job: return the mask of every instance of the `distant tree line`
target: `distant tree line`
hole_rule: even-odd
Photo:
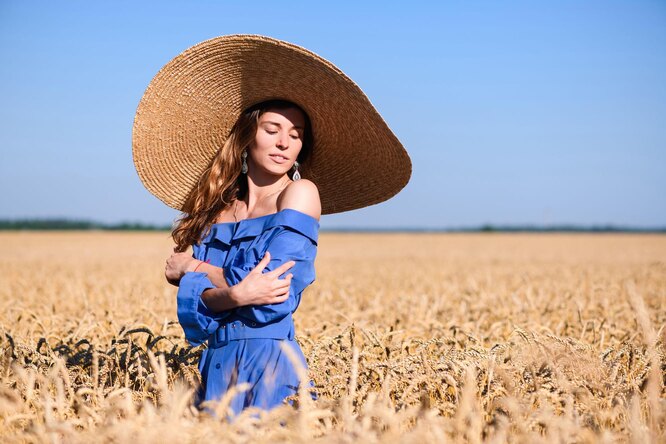
[[[543,226],[521,225],[510,226],[508,225],[492,225],[486,224],[478,227],[446,228],[439,229],[435,228],[368,228],[337,228],[329,229],[323,228],[322,231],[327,232],[400,232],[427,233],[520,233],[524,232],[543,233],[569,232],[572,233],[651,233],[662,234],[666,233],[666,227],[648,228],[627,227],[610,225],[596,226],[563,225]]]
[[[60,218],[54,219],[22,219],[10,220],[0,219],[0,230],[106,230],[129,231],[163,231],[170,230],[171,226],[139,223],[135,222],[125,222],[113,224],[108,224],[85,220],[79,220]]]
[[[485,224],[478,229],[474,229],[470,231],[492,232],[597,232],[601,233],[620,232],[632,232],[655,233],[666,233],[666,227],[643,228],[609,225],[600,225],[584,226],[580,225],[566,224],[547,226],[521,225],[495,225]],[[468,229],[463,229],[459,231],[469,231]]]
[[[321,231],[336,232],[467,232],[568,232],[605,233],[621,232],[636,233],[666,233],[666,227],[646,228],[640,228],[623,226],[603,225],[586,226],[569,224],[547,226],[525,225],[499,225],[485,224],[478,227],[448,228],[437,229],[413,227],[395,228],[325,228]],[[18,219],[14,220],[0,219],[0,230],[98,230],[121,231],[170,231],[172,226],[139,223],[135,222],[125,222],[113,224],[108,224],[85,220],[79,220],[60,218],[52,219]]]

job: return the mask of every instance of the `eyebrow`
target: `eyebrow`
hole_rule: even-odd
[[[270,124],[275,125],[279,127],[281,127],[283,126],[279,123],[271,121],[265,121],[261,123],[264,124]],[[293,128],[301,130],[303,130],[303,127],[299,126],[293,126]]]

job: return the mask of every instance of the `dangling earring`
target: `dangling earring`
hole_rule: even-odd
[[[294,172],[292,177],[294,182],[298,180],[301,179],[301,176],[298,170],[299,165],[298,161],[295,161],[293,166]]]
[[[241,173],[243,174],[247,174],[248,168],[247,162],[246,160],[247,156],[247,152],[245,149],[242,153],[241,158],[242,156],[242,164]]]

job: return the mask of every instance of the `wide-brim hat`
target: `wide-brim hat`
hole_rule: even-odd
[[[337,213],[364,207],[384,201],[398,193],[407,183],[411,174],[411,163],[408,154],[363,92],[352,80],[330,62],[308,50],[290,43],[258,35],[230,35],[213,38],[192,46],[167,63],[150,82],[138,106],[134,122],[132,138],[134,163],[140,178],[149,191],[170,207],[181,210],[201,175],[225,141],[232,127],[242,112],[250,106],[271,99],[283,99],[296,103],[307,113],[311,121],[314,143],[310,158],[299,170],[302,176],[313,181],[319,189],[323,214]]]

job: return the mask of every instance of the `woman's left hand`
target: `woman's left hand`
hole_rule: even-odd
[[[184,274],[189,271],[193,271],[196,266],[200,261],[199,261],[186,252],[174,253],[166,260],[165,275],[167,281],[173,284],[179,281]]]

